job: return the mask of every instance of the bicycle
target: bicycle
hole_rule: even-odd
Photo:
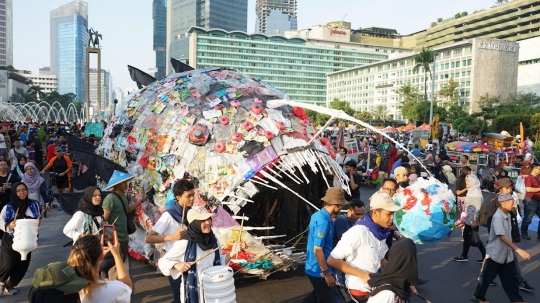
[[[58,175],[58,173],[54,172],[48,172],[49,177],[49,181],[47,189],[47,199],[49,203],[49,207],[52,207],[54,199],[55,199],[53,191],[53,184],[55,184],[55,180]],[[48,210],[45,207],[45,210],[43,212],[43,217],[46,217],[47,215]]]

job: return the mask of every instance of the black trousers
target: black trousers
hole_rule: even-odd
[[[484,261],[482,272],[474,295],[477,299],[485,301],[486,300],[485,295],[489,287],[489,285],[494,279],[498,275],[504,290],[511,302],[523,302],[524,300],[519,292],[519,286],[520,280],[518,277],[516,266],[514,261],[503,264],[498,263],[489,258]]]
[[[13,287],[17,286],[24,277],[29,266],[31,259],[31,251],[27,256],[26,260],[22,261],[20,252],[12,250],[13,240],[8,233],[4,233],[2,239],[1,255],[0,272],[0,282],[7,283],[8,278],[10,283]]]
[[[332,296],[332,288],[328,286],[324,278],[319,278],[308,275],[308,279],[309,279],[314,289],[310,294],[301,301],[301,303],[333,303]]]
[[[468,253],[471,245],[470,244],[470,240],[472,232],[473,229],[477,231],[478,233],[479,227],[480,226],[478,226],[474,228],[470,225],[465,224],[463,235],[463,250],[461,256],[464,257],[468,257]],[[486,254],[486,251],[482,241],[478,247],[482,255],[482,259],[484,259]]]
[[[178,277],[178,279],[174,279],[170,276],[168,276],[169,281],[173,294],[173,303],[181,303],[180,298],[180,289],[182,281],[182,276]]]

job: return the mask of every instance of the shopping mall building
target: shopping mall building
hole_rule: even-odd
[[[475,38],[433,49],[437,55],[435,73],[435,93],[452,78],[459,84],[458,90],[459,96],[458,104],[464,106],[471,112],[477,110],[476,100],[487,94],[504,96],[517,91],[519,43],[495,39]],[[383,105],[387,107],[389,116],[396,120],[404,120],[401,110],[401,98],[396,92],[403,84],[410,83],[418,88],[422,95],[424,91],[424,72],[422,68],[417,74],[413,72],[415,64],[412,54],[402,54],[399,58],[391,59],[327,74],[328,85],[326,98],[327,104],[335,98],[349,101],[352,108],[358,111],[370,111],[377,105]],[[428,72],[427,91],[431,97],[432,83]],[[441,106],[449,106],[448,101],[439,99]]]

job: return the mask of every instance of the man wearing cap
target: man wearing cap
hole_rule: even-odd
[[[349,186],[351,194],[350,197],[347,193],[345,198],[349,201],[352,199],[360,199],[360,187],[359,185],[361,181],[361,176],[357,173],[356,172],[356,162],[352,160],[345,162],[345,171],[346,173],[349,178]]]
[[[63,152],[61,147],[55,147],[54,151],[56,155],[52,158],[45,167],[39,174],[45,174],[50,168],[54,167],[54,170],[57,174],[55,180],[58,193],[63,193],[65,188],[65,192],[70,192],[71,186],[70,182],[71,180],[71,170],[73,166],[71,161],[69,157],[65,156]]]
[[[128,181],[134,179],[135,177],[127,173],[118,171],[115,170],[107,185],[106,190],[112,190],[111,194],[106,196],[103,202],[103,208],[104,212],[103,217],[108,224],[114,224],[117,232],[117,238],[120,243],[120,250],[124,263],[128,255],[128,249],[129,237],[127,225],[129,220],[131,220],[127,215],[135,210],[146,198],[145,196],[130,206],[124,193],[128,187]]]
[[[376,273],[387,261],[383,258],[388,250],[385,240],[391,233],[389,227],[393,221],[394,213],[403,207],[395,204],[391,197],[387,194],[383,193],[375,193],[371,198],[369,215],[364,216],[364,219],[357,221],[353,227],[343,234],[341,239],[333,250],[328,258],[328,264],[346,274],[346,285],[350,293],[356,302],[364,303],[367,302],[369,293],[371,289],[366,282],[369,278],[369,273]]]
[[[88,280],[78,277],[75,271],[70,265],[65,262],[57,262],[49,264],[43,268],[39,268],[35,271],[32,284],[33,285],[29,292],[28,301],[31,303],[47,303],[51,302],[60,303],[75,303],[80,302],[78,292],[86,286],[89,282]]]
[[[332,220],[332,216],[337,215],[346,203],[344,189],[333,187],[327,189],[325,196],[321,199],[324,203],[324,207],[319,211],[313,214],[311,217],[308,230],[308,240],[305,265],[305,272],[314,288],[313,292],[303,299],[301,303],[332,302],[332,289],[335,285],[335,281],[332,270],[326,262],[333,248],[334,240],[334,226]]]
[[[508,194],[499,194],[498,199],[499,207],[493,216],[489,239],[486,249],[487,257],[484,262],[480,279],[475,292],[472,298],[473,301],[482,303],[487,302],[485,296],[490,284],[498,274],[504,290],[511,302],[525,302],[519,292],[519,285],[520,281],[516,267],[515,260],[514,251],[526,260],[530,260],[530,255],[525,251],[519,248],[512,242],[510,217],[509,214],[516,206],[516,202],[512,195]]]

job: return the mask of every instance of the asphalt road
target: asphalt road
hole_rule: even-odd
[[[429,283],[419,288],[420,293],[433,303],[454,303],[469,302],[477,284],[476,279],[481,265],[473,261],[481,257],[477,248],[471,248],[469,255],[470,262],[457,263],[451,259],[460,254],[461,250],[460,234],[456,229],[451,236],[436,243],[418,246],[418,258],[420,277],[430,279]],[[311,285],[303,273],[303,266],[293,271],[275,273],[266,280],[260,280],[256,278],[238,278],[235,283],[238,303],[251,303],[298,302],[311,291]],[[28,272],[19,286],[20,293],[14,296],[4,296],[0,298],[0,302],[27,302],[27,295],[31,284],[34,271],[38,268],[55,261],[65,261],[69,255],[70,247],[61,247],[70,240],[62,234],[63,227],[70,217],[66,214],[55,209],[44,220],[40,230],[39,245],[37,250],[32,253],[32,259]],[[172,297],[167,278],[156,274],[154,268],[142,262],[131,259],[129,263],[129,270],[134,283],[134,291],[131,302],[172,302]],[[525,302],[540,302],[540,242],[536,240],[536,234],[531,232],[532,241],[523,240],[518,246],[528,251],[531,255],[531,260],[525,261],[520,260],[524,275],[531,285],[539,290],[530,293],[522,292]],[[491,303],[509,302],[497,278],[498,287],[490,287],[487,296]],[[375,191],[362,188],[362,197],[368,197]],[[481,227],[481,235],[486,241],[488,231]],[[412,301],[414,303],[425,302],[415,296]]]

